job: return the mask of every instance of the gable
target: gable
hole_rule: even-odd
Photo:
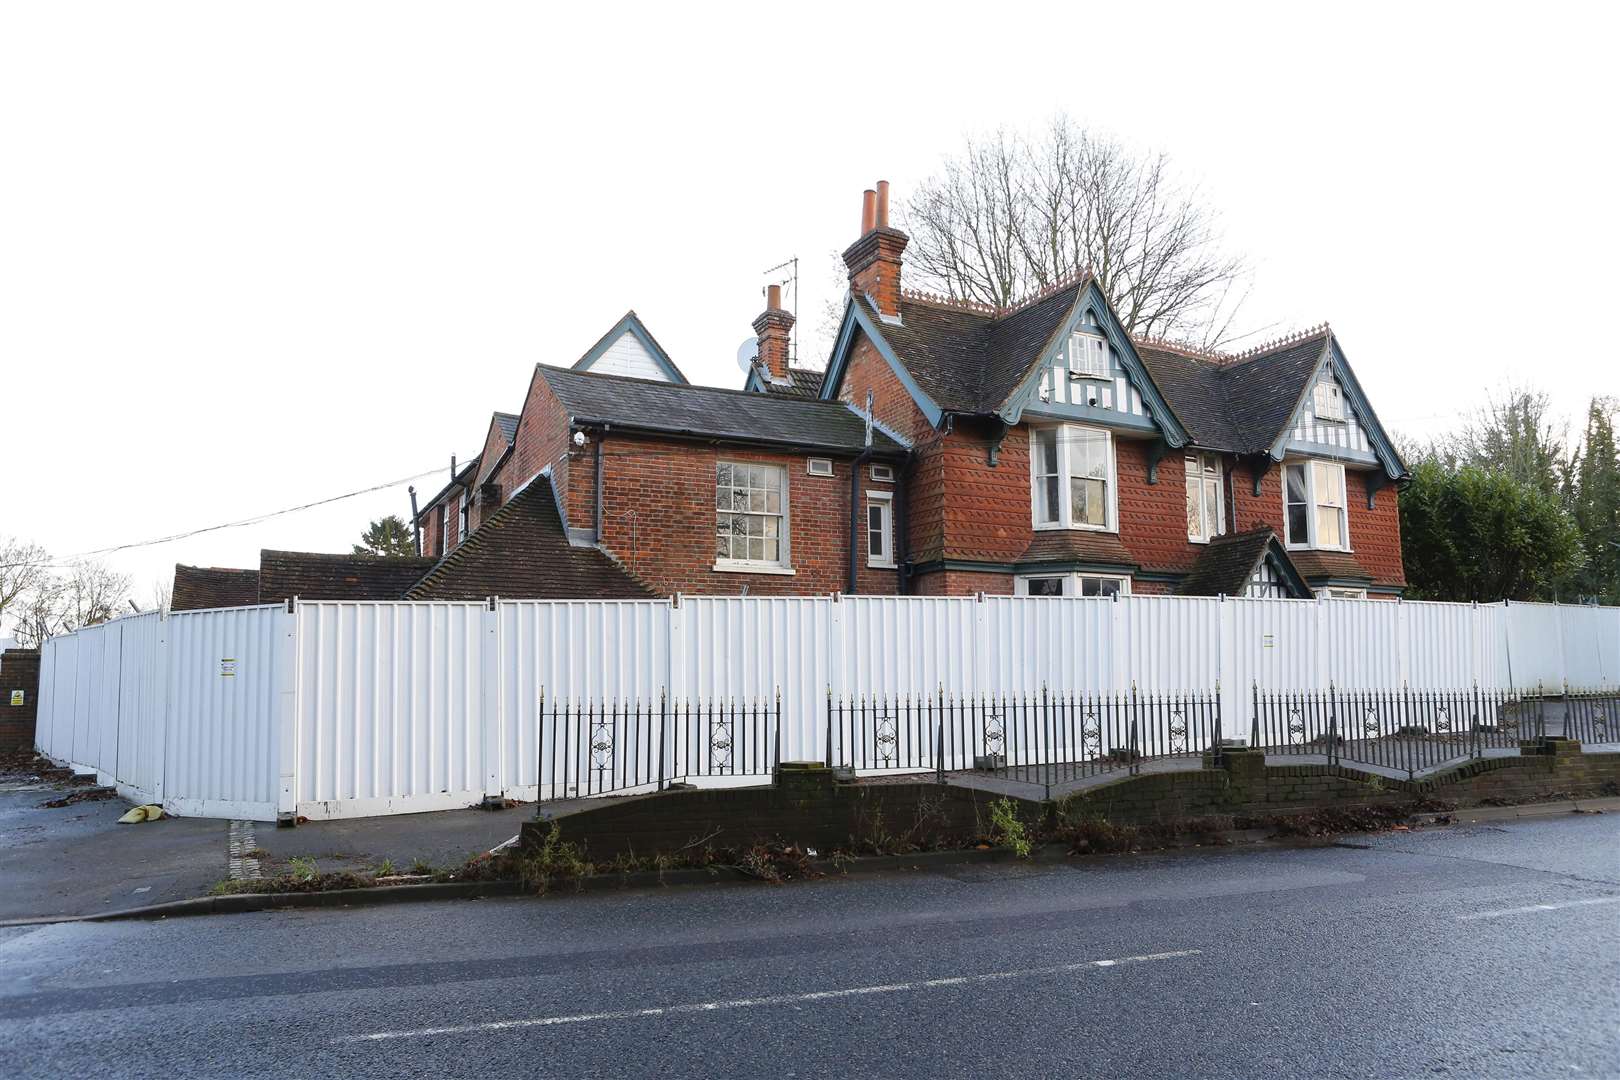
[[[1271,449],[1271,456],[1278,461],[1291,452],[1331,458],[1368,465],[1381,465],[1390,478],[1399,479],[1406,475],[1406,470],[1355,378],[1336,339],[1330,335],[1321,359],[1305,384],[1293,413]],[[1338,421],[1318,415],[1317,387],[1338,388],[1344,419]]]
[[[1171,447],[1178,448],[1189,443],[1188,435],[1169,408],[1130,339],[1095,282],[1090,282],[1078,295],[1069,314],[1058,325],[1028,367],[1021,386],[1009,395],[1000,415],[1009,423],[1017,423],[1026,414],[1043,417],[1084,420],[1112,426],[1159,432]],[[1070,372],[1070,351],[1077,347],[1076,332],[1092,342],[1100,339],[1106,360],[1101,378],[1075,377]]]
[[[631,310],[573,365],[573,370],[683,384],[688,381]]]
[[[1033,392],[1024,405],[1024,414],[1070,418],[1100,419],[1111,424],[1147,428],[1155,427],[1139,389],[1109,340],[1094,305],[1079,306],[1054,334],[1054,344],[1041,359],[1032,376]],[[1079,355],[1094,347],[1103,361],[1099,377],[1074,375],[1072,367],[1086,364],[1087,356]]]

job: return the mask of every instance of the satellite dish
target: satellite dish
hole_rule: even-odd
[[[737,367],[746,374],[752,370],[759,355],[758,346],[758,337],[750,336],[739,345],[736,355]]]

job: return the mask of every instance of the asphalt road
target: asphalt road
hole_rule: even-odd
[[[1620,1077],[1620,815],[1456,827],[1367,839],[1368,847],[1185,853],[1034,867],[983,866],[786,886],[726,887],[0,930],[0,1072],[7,1076],[618,1076],[1401,1077]]]

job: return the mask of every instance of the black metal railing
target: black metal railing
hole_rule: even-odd
[[[769,780],[780,760],[780,692],[773,696],[686,701],[626,699],[547,699],[541,694],[537,748],[537,773],[541,799],[582,797],[640,790],[662,790],[671,784],[699,779],[734,778]]]
[[[1043,690],[1036,694],[967,694],[828,696],[825,735],[826,765],[847,767],[857,772],[935,772],[942,782],[947,772],[971,770],[1046,789],[1102,773],[1121,771],[1138,772],[1143,762],[1220,753],[1221,713],[1218,693],[1189,692],[1160,694],[1095,695]]]
[[[1563,692],[1563,720],[1562,734],[1569,738],[1595,744],[1620,742],[1620,688],[1582,689],[1566,687]]]
[[[1546,733],[1541,697],[1509,690],[1459,689],[1348,689],[1265,691],[1254,688],[1250,743],[1270,755],[1321,755],[1330,763],[1346,761],[1406,772],[1408,776],[1451,762],[1484,756],[1491,751],[1517,751],[1522,741],[1539,739]]]

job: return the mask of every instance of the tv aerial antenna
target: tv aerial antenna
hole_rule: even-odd
[[[791,311],[794,316],[792,357],[789,364],[795,364],[799,358],[799,344],[800,322],[798,313],[799,301],[799,258],[795,255],[789,259],[770,268],[763,272],[767,285],[776,284],[784,286],[791,290]]]

